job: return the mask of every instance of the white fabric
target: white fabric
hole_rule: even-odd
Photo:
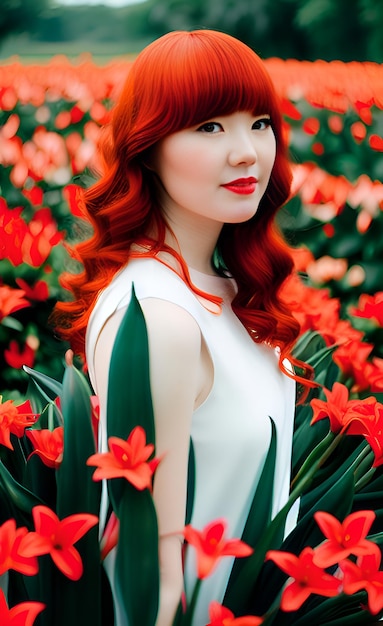
[[[214,384],[209,396],[193,415],[191,434],[194,446],[196,465],[196,487],[191,524],[200,530],[210,521],[223,517],[228,523],[228,538],[240,537],[261,472],[270,442],[271,430],[269,416],[275,421],[277,433],[277,457],[272,509],[274,516],[288,499],[295,396],[295,382],[279,370],[277,352],[267,346],[254,343],[232,310],[230,304],[235,292],[235,287],[232,280],[215,276],[208,276],[190,269],[192,279],[197,286],[224,299],[221,315],[214,314],[206,309],[178,275],[155,259],[134,259],[118,273],[106,290],[102,292],[92,313],[88,329],[86,347],[90,378],[97,394],[94,372],[94,353],[98,335],[107,320],[115,311],[129,304],[133,282],[138,299],[157,298],[170,301],[186,309],[197,322],[211,355],[214,366]],[[203,582],[193,626],[201,626],[208,623],[208,605],[211,600],[222,601],[233,559],[225,557],[212,575]],[[186,562],[185,581],[187,594],[191,593],[195,580],[193,556],[189,555]],[[101,449],[106,450],[106,421],[104,413],[101,417]],[[120,621],[117,626],[128,626]]]

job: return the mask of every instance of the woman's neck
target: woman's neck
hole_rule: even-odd
[[[205,274],[215,275],[211,262],[213,255],[222,226],[222,225],[211,220],[201,219],[188,219],[188,215],[177,216],[177,221],[166,216],[169,226],[166,233],[165,242],[171,247],[181,254],[187,265],[191,268]]]

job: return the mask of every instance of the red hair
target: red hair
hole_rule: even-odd
[[[144,244],[147,255],[154,256],[160,250],[168,249],[164,242],[166,226],[157,198],[154,175],[146,165],[151,148],[160,140],[174,132],[207,121],[217,115],[223,116],[239,111],[250,111],[255,115],[269,114],[277,145],[276,158],[268,187],[256,214],[250,221],[240,224],[225,224],[217,245],[218,266],[225,268],[238,283],[238,293],[233,302],[233,309],[254,340],[281,347],[281,362],[288,355],[299,333],[298,324],[283,304],[279,296],[280,287],[293,268],[291,257],[274,221],[275,214],[290,194],[291,175],[283,134],[279,103],[270,78],[261,59],[245,44],[224,33],[207,30],[189,32],[171,32],[150,44],[138,55],[129,72],[119,100],[114,108],[111,125],[105,128],[100,146],[103,168],[100,179],[84,193],[87,217],[93,226],[93,237],[76,246],[75,252],[83,267],[83,272],[76,275],[65,275],[63,283],[74,293],[74,301],[57,303],[54,318],[60,334],[70,341],[75,351],[83,354],[85,332],[89,317],[99,291],[107,286],[115,273],[134,255],[130,248],[133,243]],[[192,289],[199,292],[190,282],[185,265],[181,260],[181,273]],[[157,234],[155,242],[146,235],[154,229]]]

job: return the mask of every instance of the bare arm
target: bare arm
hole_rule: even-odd
[[[153,299],[148,299],[141,302],[147,325],[149,341],[151,386],[156,428],[156,455],[165,455],[156,472],[153,495],[158,517],[160,540],[159,544],[161,591],[160,596],[160,605],[157,626],[171,626],[175,612],[179,602],[183,584],[183,579],[181,555],[182,539],[179,533],[184,525],[186,497],[188,459],[192,414],[199,391],[201,352],[201,333],[195,320],[185,311],[172,303]]]

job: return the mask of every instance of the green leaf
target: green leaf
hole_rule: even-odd
[[[120,538],[117,549],[116,566],[116,589],[119,590],[121,604],[129,617],[129,626],[151,626],[155,623],[158,607],[159,591],[158,535],[156,515],[151,495],[148,490],[139,493],[123,479],[108,480],[108,489],[113,508],[120,521]],[[136,426],[140,425],[145,430],[148,443],[155,443],[155,429],[150,384],[148,336],[144,317],[133,287],[131,300],[120,326],[114,343],[109,370],[107,409],[107,427],[108,437],[113,435],[125,440]]]
[[[145,430],[147,443],[155,443],[154,417],[152,403],[150,384],[148,339],[146,325],[142,311],[132,286],[132,297],[117,333],[112,352],[109,371],[107,407],[107,429],[108,437],[115,436],[126,440],[134,428],[139,425]],[[123,478],[107,482],[113,507],[117,512],[124,484]]]
[[[190,523],[193,508],[195,491],[195,457],[194,448],[192,440],[190,440],[188,467],[187,490],[186,515],[185,513],[185,526]]]
[[[0,500],[2,504],[0,517],[4,522],[7,519],[14,517],[19,525],[27,524],[30,528],[31,524],[31,511],[34,506],[44,503],[30,491],[14,479],[0,460],[0,493],[2,496]]]
[[[118,515],[120,522],[119,539],[116,560],[116,586],[120,606],[125,608],[129,626],[154,626],[157,617],[159,596],[158,530],[156,513],[152,497],[149,490],[138,491],[127,482],[119,506]]]
[[[3,318],[1,322],[2,326],[3,326],[12,330],[16,330],[16,331],[20,332],[23,330],[23,326],[21,322],[14,318],[10,316],[8,316]]]
[[[126,439],[135,426],[141,425],[146,433],[147,443],[155,443],[154,419],[150,385],[148,340],[145,319],[133,287],[131,300],[117,333],[111,357],[108,385],[107,424],[108,436],[115,436]]]
[[[372,616],[368,611],[361,608],[366,602],[366,593],[362,591],[349,596],[342,594],[338,596],[321,600],[316,602],[316,606],[310,610],[306,609],[302,616],[296,618],[294,622],[294,626],[312,626],[316,624],[323,626],[343,626],[376,624],[379,618],[379,615]]]
[[[99,515],[101,486],[92,480],[93,468],[86,465],[86,461],[95,451],[95,441],[91,421],[90,390],[83,375],[73,366],[67,366],[64,376],[61,399],[61,403],[64,420],[64,444],[63,459],[60,467],[57,471],[57,499],[56,512],[60,519],[74,513],[89,513]],[[98,528],[94,527],[76,545],[80,553],[85,570],[79,581],[73,582],[63,577],[57,585],[57,596],[55,602],[54,626],[68,626],[68,624],[83,624],[88,623],[94,626],[101,626],[101,572]]]
[[[268,549],[276,549],[299,554],[305,546],[315,547],[325,539],[313,517],[314,511],[323,510],[342,519],[350,512],[352,504],[354,480],[352,467],[342,478],[329,488],[327,492],[320,498],[315,503],[305,516],[301,519],[285,539],[278,544],[270,545],[269,528],[265,531],[264,535],[256,548],[257,553],[265,554]],[[246,604],[237,608],[241,615],[244,610],[249,613],[261,614],[267,611],[272,604],[276,595],[282,587],[287,577],[276,565],[267,561],[262,567],[259,577],[253,580],[252,588]],[[283,623],[278,614],[276,622],[278,626]],[[272,522],[270,529],[274,523]]]
[[[62,384],[50,377],[29,367],[24,365],[23,368],[25,372],[29,375],[40,393],[44,399],[53,400],[62,394]]]
[[[270,418],[272,431],[270,445],[259,482],[252,502],[241,539],[255,549],[262,532],[269,524],[271,520],[275,468],[277,444],[276,428],[273,420]],[[235,592],[234,584],[243,568],[246,560],[236,558],[231,573],[225,593],[224,604],[230,606],[241,603],[241,598],[237,597],[232,597]]]

